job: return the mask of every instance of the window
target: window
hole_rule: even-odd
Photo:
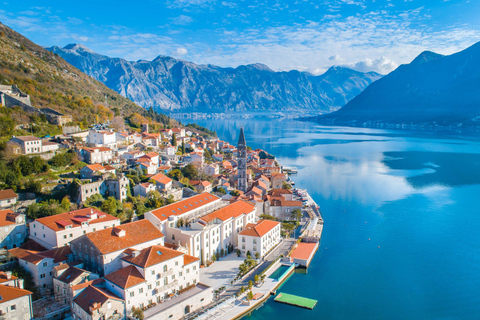
[[[152,289],[152,285],[150,283],[148,286],[148,290],[151,290]]]
[[[143,293],[143,288],[139,288],[139,294]]]
[[[111,309],[112,305],[111,307],[111,302],[108,302],[107,305],[107,309]]]
[[[64,235],[63,238],[66,239],[67,239],[67,235]]]
[[[151,275],[154,275],[155,274],[155,270],[152,270],[151,273]]]
[[[163,270],[163,272],[167,272],[168,267],[166,266],[168,265],[164,265]]]
[[[164,279],[164,285],[168,285],[168,279],[166,276]]]
[[[179,277],[181,277],[183,273],[181,272],[179,272]]]
[[[196,270],[196,266],[192,266],[194,267],[191,269]]]
[[[130,292],[130,297],[134,297],[134,292],[132,292],[134,291]]]
[[[175,280],[175,275],[172,275],[172,280]]]
[[[10,309],[12,310],[16,310],[16,305],[11,305]]]
[[[189,268],[187,268],[186,271],[187,275],[189,272]]]
[[[175,261],[175,266],[178,266],[178,261]]]
[[[45,278],[45,274],[41,274],[40,276],[40,280],[41,279]]]
[[[48,262],[44,262],[43,265],[43,267],[46,267],[48,264]]]
[[[242,242],[245,243],[245,237],[242,237]]]

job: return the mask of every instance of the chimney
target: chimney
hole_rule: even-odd
[[[6,274],[7,279],[10,280],[12,279],[12,272],[11,271],[7,271]]]
[[[136,250],[132,252],[132,257],[137,257],[140,253],[140,251],[138,250]]]

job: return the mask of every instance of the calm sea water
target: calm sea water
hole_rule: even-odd
[[[323,127],[312,123],[289,120],[194,120],[199,124],[217,132],[220,138],[235,144],[240,126],[244,126],[248,146],[264,149],[277,156],[282,165],[298,167],[298,175],[293,178],[299,188],[307,188],[321,208],[326,223],[319,250],[306,274],[295,273],[282,287],[281,291],[319,300],[313,311],[276,303],[271,299],[262,307],[251,315],[250,319],[480,319],[480,140],[476,137],[339,127]]]

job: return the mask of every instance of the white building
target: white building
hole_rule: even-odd
[[[219,174],[220,170],[219,166],[215,163],[213,163],[205,166],[203,170],[205,174],[210,175],[212,175]]]
[[[134,192],[134,196],[137,197],[135,196],[147,197],[148,194],[156,189],[154,184],[150,183],[146,182],[148,183],[142,183],[134,186],[133,190]]]
[[[250,223],[255,223],[256,209],[254,205],[246,201],[240,200],[210,213],[199,218],[187,228],[178,228],[167,226],[165,231],[166,241],[187,248],[190,255],[201,258],[202,262],[205,263],[212,260],[212,254],[227,254],[229,246],[237,247],[237,234],[241,231]]]
[[[32,292],[23,289],[10,286],[0,285],[0,297],[3,299],[0,299],[0,314],[3,319],[23,319],[27,320],[29,319],[33,319],[32,304],[31,296]]]
[[[245,257],[249,251],[252,257],[256,257],[256,253],[259,253],[259,257],[262,258],[272,249],[281,242],[280,228],[281,226],[280,222],[269,220],[261,220],[256,223],[247,225],[245,229],[238,234],[238,247]]]
[[[30,224],[30,238],[36,242],[49,249],[57,247],[61,247],[66,245],[73,240],[78,238],[86,234],[107,228],[120,225],[120,219],[96,209],[88,208],[78,210],[52,216],[37,219]]]
[[[199,280],[199,270],[200,268],[199,259],[185,254],[181,252],[164,247],[165,246],[156,245],[137,251],[132,251],[129,255],[122,258],[122,268],[105,276],[106,284],[107,289],[124,300],[128,315],[131,311],[132,307],[138,308],[142,308],[153,303],[159,303],[181,291],[190,289],[196,286]]]
[[[42,145],[42,140],[39,138],[32,136],[13,136],[11,140],[9,141],[20,146],[22,151],[22,154],[26,155],[30,154],[41,153],[43,152]]]
[[[13,206],[17,203],[18,195],[11,189],[7,189],[3,190],[0,190],[0,208],[9,208]]]
[[[87,139],[86,143],[94,147],[101,147],[116,148],[117,146],[117,140],[116,133],[112,130],[108,131],[104,130],[101,131],[97,130],[90,130]]]
[[[122,267],[121,260],[130,250],[140,250],[155,245],[164,245],[164,235],[148,221],[144,219],[114,227],[87,234],[71,242],[71,247],[76,259],[83,260],[85,269],[95,272],[102,275],[118,270]]]
[[[171,189],[172,187],[173,180],[167,176],[161,173],[159,173],[149,178],[152,180],[153,180],[159,192],[160,191],[167,191]]]
[[[9,252],[18,259],[19,265],[29,271],[36,286],[42,289],[46,288],[49,289],[53,289],[53,268],[61,264],[73,261],[72,252],[68,246],[57,248],[50,250],[41,252],[17,248],[9,250]]]
[[[123,300],[118,297],[106,289],[92,285],[89,285],[79,293],[72,302],[72,307],[73,319],[78,320],[93,320],[116,319],[125,319],[125,306]]]
[[[149,220],[158,230],[165,234],[165,226],[167,225],[172,228],[176,226],[178,219],[182,218],[184,221],[200,217],[223,205],[220,198],[212,194],[206,193],[202,193],[166,206],[150,211],[145,213],[145,218]]]
[[[26,219],[24,214],[15,213],[8,209],[4,210],[0,210],[0,247],[8,249],[15,248],[21,246],[25,239],[27,235]]]
[[[99,163],[103,163],[111,161],[113,158],[113,154],[112,150],[106,147],[95,147],[93,148],[83,148],[80,152],[82,158],[86,163],[90,164]]]

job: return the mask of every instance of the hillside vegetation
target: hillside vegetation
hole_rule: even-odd
[[[50,107],[62,113],[72,115],[75,122],[85,125],[110,119],[118,115],[127,116],[133,113],[137,113],[143,116],[151,116],[146,110],[75,68],[57,55],[48,51],[37,45],[18,33],[0,23],[0,84],[9,85],[15,84],[24,92],[30,95],[32,105],[39,108]],[[164,115],[154,114],[154,121],[158,121],[164,124],[169,124],[170,119]],[[19,109],[15,114],[8,115],[21,121],[24,116]]]

